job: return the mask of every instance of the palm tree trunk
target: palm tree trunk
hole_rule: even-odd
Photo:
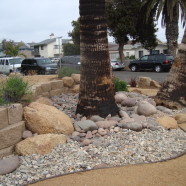
[[[178,37],[178,24],[179,16],[178,12],[180,11],[176,10],[180,7],[176,6],[175,6],[173,10],[173,17],[171,21],[169,17],[166,18],[166,35],[168,50],[168,54],[170,54],[175,57],[176,57],[176,53],[178,45],[177,43]]]
[[[81,76],[80,89],[79,100],[76,112],[85,116],[98,115],[104,117],[109,114],[114,115],[118,113],[118,108],[115,102],[114,95],[115,94],[112,79],[112,75],[108,49],[107,28],[105,17],[105,0],[80,0],[80,36],[81,68]]]
[[[119,49],[118,47],[120,59],[122,63],[123,63],[125,59],[123,51],[124,45],[124,43],[119,43]]]
[[[158,93],[155,99],[157,103],[168,107],[173,108],[179,109],[186,106],[186,28],[184,34],[182,41],[182,43],[180,44],[177,57],[176,57],[173,65],[172,66],[171,70],[167,79]]]

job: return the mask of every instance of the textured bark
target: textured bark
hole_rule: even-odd
[[[178,45],[177,41],[178,39],[178,25],[179,15],[177,10],[178,6],[175,6],[173,10],[173,19],[171,20],[167,16],[166,21],[166,36],[168,49],[168,53],[174,56],[175,58],[176,56],[176,52]]]
[[[176,57],[173,65],[172,66],[171,70],[167,79],[158,93],[155,99],[157,103],[168,107],[173,108],[179,109],[186,106],[186,28],[185,30],[181,45],[179,47],[178,53],[177,57]]]
[[[118,111],[118,108],[115,102],[114,95],[114,87],[112,81],[112,75],[108,49],[107,28],[105,17],[105,0],[80,0],[80,35],[81,67],[81,76],[80,89],[79,100],[76,112],[85,116],[89,116],[97,114],[103,117],[107,116],[109,114],[115,115]]]
[[[123,51],[124,45],[124,43],[119,43],[119,47],[118,51],[119,49],[119,54],[121,62],[124,62],[125,59]]]

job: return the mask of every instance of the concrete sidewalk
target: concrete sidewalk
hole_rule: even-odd
[[[29,186],[186,186],[186,154],[178,158],[164,162],[147,164],[133,165],[126,166],[122,167],[111,168],[105,169],[101,169],[84,172],[61,176],[49,179],[32,184]]]

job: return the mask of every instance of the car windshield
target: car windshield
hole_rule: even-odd
[[[14,58],[9,60],[10,64],[10,65],[17,64],[21,64],[22,63],[22,59],[20,58]]]
[[[173,60],[174,59],[173,56],[167,56],[167,58],[166,56],[167,60]]]
[[[38,64],[42,65],[43,64],[51,64],[53,62],[51,60],[47,58],[42,58],[44,59],[37,59]]]

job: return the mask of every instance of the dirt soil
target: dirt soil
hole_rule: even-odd
[[[59,186],[57,185],[66,186],[123,186],[186,186],[186,155],[183,156],[166,162],[148,164],[130,165],[128,166],[111,168],[94,170],[85,172],[72,174],[53,178],[38,182],[29,186]]]

